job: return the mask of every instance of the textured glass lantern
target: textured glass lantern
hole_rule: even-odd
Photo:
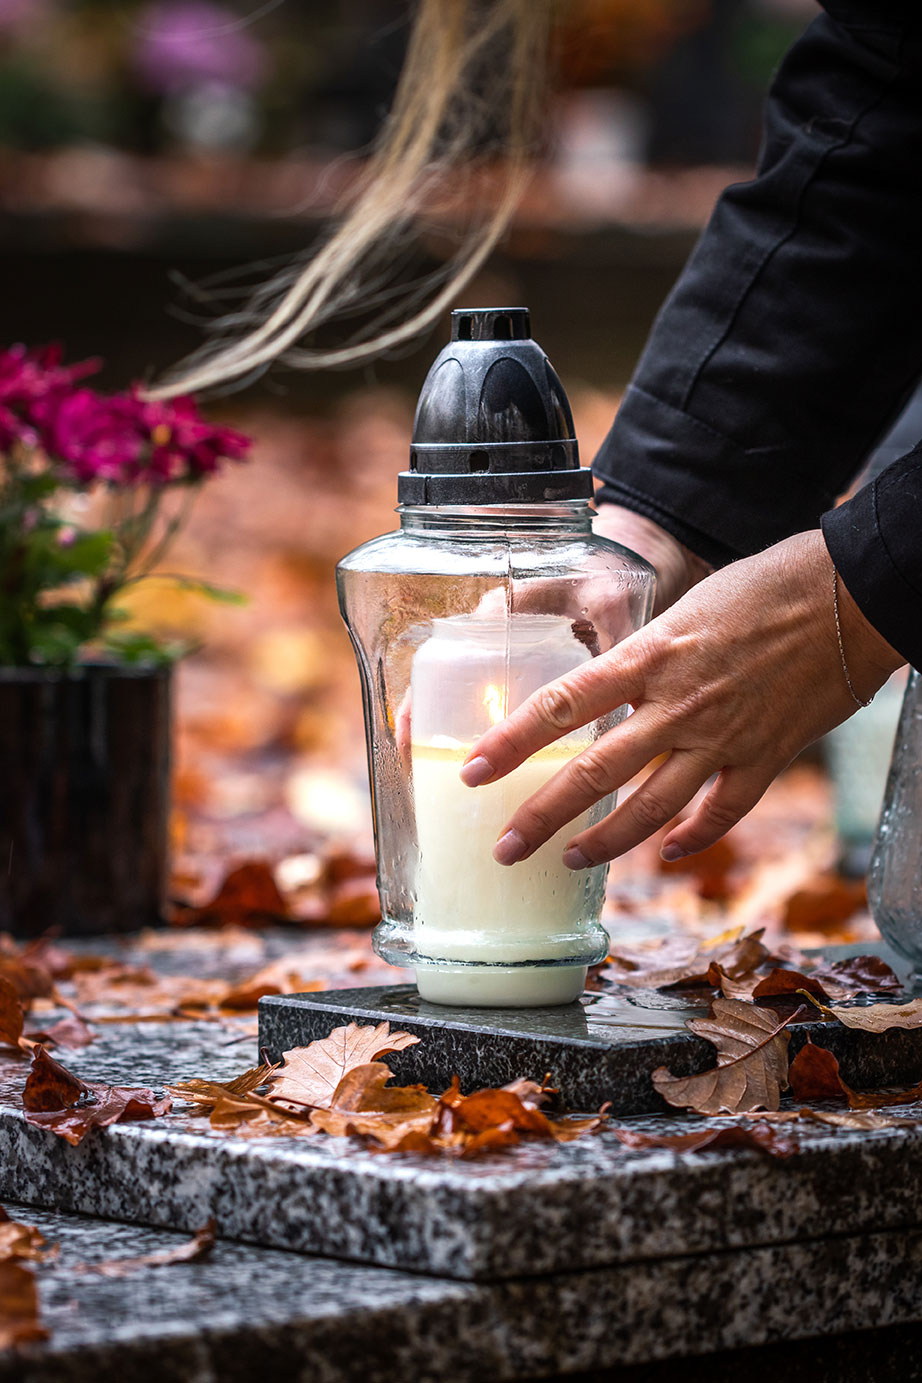
[[[912,669],[906,686],[880,818],[873,848],[868,880],[869,903],[873,917],[883,937],[901,954],[911,960],[917,974],[922,972],[922,673]]]
[[[421,997],[450,1005],[521,1006],[567,1003],[580,995],[588,966],[604,958],[609,940],[600,924],[607,865],[573,873],[562,864],[562,849],[574,833],[611,810],[611,798],[586,812],[525,861],[508,868],[494,863],[491,847],[515,808],[625,713],[627,708],[565,736],[496,783],[471,790],[459,780],[461,766],[476,738],[542,686],[614,646],[649,618],[655,576],[648,564],[619,545],[591,534],[591,474],[580,467],[570,408],[561,383],[531,333],[525,309],[455,311],[451,341],[431,368],[418,405],[408,470],[398,477],[400,528],[353,551],[337,567],[340,606],[357,655],[363,690],[382,920],[374,935],[375,951],[392,964],[414,968]]]

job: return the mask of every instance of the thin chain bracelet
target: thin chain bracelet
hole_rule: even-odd
[[[854,688],[848,669],[843,642],[840,619],[838,593],[838,571],[833,561],[833,600],[837,639],[843,672],[848,689],[853,699],[859,707],[864,708],[870,705],[874,697],[874,692],[866,701],[860,698]]]

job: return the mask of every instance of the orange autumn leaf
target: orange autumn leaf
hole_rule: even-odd
[[[45,1238],[36,1227],[12,1220],[4,1209],[0,1206],[0,1262],[10,1260],[43,1261],[54,1254],[56,1250],[47,1248]]]
[[[289,919],[288,905],[277,884],[272,868],[266,861],[257,859],[243,862],[229,871],[210,901],[199,907],[183,907],[175,912],[173,921],[183,926],[259,926],[270,922]]]
[[[836,931],[857,912],[866,906],[867,896],[864,882],[845,879],[835,874],[817,876],[792,894],[785,902],[782,922],[786,929],[795,932],[821,932]]]
[[[16,989],[8,979],[0,976],[0,1046],[17,1047],[23,1030],[23,1008]]]
[[[21,1344],[42,1340],[48,1338],[48,1333],[40,1324],[38,1293],[34,1275],[30,1268],[15,1260],[0,1261],[0,1349],[8,1349]]]

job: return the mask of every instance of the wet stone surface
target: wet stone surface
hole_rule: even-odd
[[[86,1270],[87,1265],[170,1250],[184,1239],[180,1234],[57,1213],[38,1212],[6,1203],[14,1217],[38,1225],[60,1256],[36,1269],[45,1342],[0,1352],[0,1383],[200,1383],[292,1377],[334,1383],[477,1383],[613,1370],[658,1361],[679,1361],[711,1353],[784,1341],[795,1360],[801,1340],[908,1321],[922,1317],[922,1232],[866,1234],[614,1266],[596,1270],[497,1283],[464,1283],[219,1241],[208,1259],[162,1267],[142,1266],[117,1279]],[[747,1378],[778,1378],[777,1361],[763,1371],[756,1356],[748,1362]]]
[[[78,1148],[24,1120],[20,1096],[28,1068],[26,1057],[0,1057],[0,1198],[190,1231],[215,1215],[221,1236],[260,1245],[461,1279],[481,1280],[582,1270],[649,1259],[789,1242],[826,1235],[912,1227],[922,1221],[922,1125],[859,1133],[812,1124],[795,1127],[801,1150],[783,1161],[742,1149],[683,1154],[660,1148],[631,1151],[610,1131],[566,1145],[531,1143],[473,1162],[374,1154],[355,1140],[288,1136],[245,1137],[217,1131],[179,1102],[166,1118],[94,1130]],[[214,1022],[103,1026],[93,1046],[63,1056],[68,1067],[85,1079],[161,1087],[190,1076],[227,1079],[254,1063],[255,1039],[240,1042]],[[701,1123],[686,1115],[619,1117],[618,1126],[665,1134],[687,1132]],[[540,1062],[514,1074],[543,1075]]]
[[[608,1101],[615,1116],[661,1112],[668,1108],[652,1088],[651,1072],[663,1064],[678,1076],[706,1070],[714,1064],[714,1046],[686,1030],[686,1020],[707,1014],[710,998],[626,987],[586,994],[577,1003],[541,1009],[479,1009],[438,1005],[423,1001],[411,984],[264,998],[260,1003],[260,1044],[277,1060],[283,1051],[327,1035],[333,1027],[349,1021],[390,1023],[422,1037],[421,1043],[388,1059],[399,1080],[444,1088],[457,1073],[465,1089],[503,1084],[523,1074],[539,1080],[548,1071],[567,1108],[591,1110]],[[809,1037],[832,1050],[840,1062],[843,1078],[856,1089],[912,1084],[922,1078],[922,1029],[874,1035],[821,1021],[800,1022],[791,1027],[791,1058]],[[911,996],[906,963],[887,947],[863,945],[835,947],[825,953],[831,960],[876,950],[907,984],[902,999]]]

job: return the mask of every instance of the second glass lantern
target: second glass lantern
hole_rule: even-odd
[[[562,850],[574,833],[604,816],[613,806],[610,797],[568,825],[524,862],[506,868],[494,862],[491,849],[515,808],[626,713],[627,707],[565,736],[495,783],[472,789],[460,782],[460,768],[477,738],[543,686],[617,644],[649,619],[655,577],[650,565],[618,544],[592,535],[591,474],[580,467],[571,413],[562,384],[531,335],[527,310],[507,308],[453,312],[451,341],[430,369],[417,408],[408,470],[398,477],[400,529],[367,543],[344,558],[337,569],[340,606],[356,652],[362,682],[382,918],[374,937],[375,950],[392,964],[414,968],[421,997],[439,1003],[484,1006],[536,1006],[572,1002],[584,988],[587,967],[605,958],[609,939],[600,924],[607,865],[573,873],[562,864]]]

